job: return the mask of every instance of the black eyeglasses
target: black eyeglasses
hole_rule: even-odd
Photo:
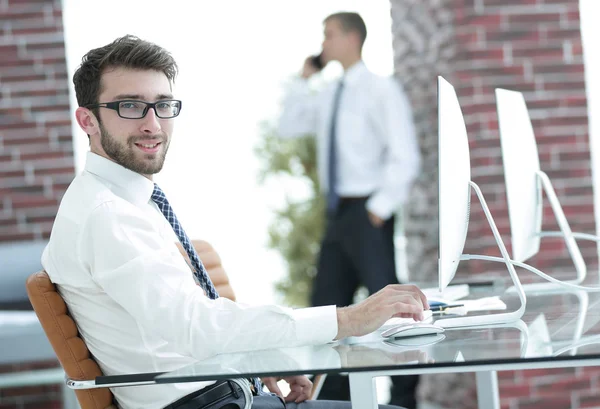
[[[130,119],[140,119],[145,117],[150,108],[153,108],[158,118],[166,119],[178,116],[180,112],[182,103],[180,100],[162,100],[152,103],[136,100],[121,100],[112,102],[95,104],[86,106],[88,108],[95,108],[102,107],[111,109],[116,111],[121,118]]]

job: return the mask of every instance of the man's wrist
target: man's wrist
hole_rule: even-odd
[[[339,340],[346,337],[350,335],[348,332],[349,322],[349,318],[348,314],[349,307],[342,308],[337,308],[336,313],[337,311],[337,316],[338,332],[334,340]]]

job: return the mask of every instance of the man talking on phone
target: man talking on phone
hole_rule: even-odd
[[[405,203],[420,166],[420,157],[410,104],[399,83],[392,78],[379,76],[369,71],[362,59],[362,50],[367,34],[365,23],[359,14],[351,12],[340,12],[328,16],[324,21],[324,36],[321,55],[305,58],[300,78],[294,83],[286,96],[279,124],[279,134],[283,137],[294,137],[309,134],[316,135],[320,184],[326,197],[327,208],[326,229],[317,263],[317,274],[313,284],[312,306],[330,305],[345,306],[352,304],[355,291],[363,284],[371,295],[389,284],[398,283],[395,266],[394,233],[394,213]],[[411,409],[416,407],[415,394],[419,376],[392,376],[391,403]],[[344,69],[343,76],[316,95],[310,91],[308,80],[330,61],[338,61]],[[350,399],[347,377],[328,376],[319,396],[324,399]]]

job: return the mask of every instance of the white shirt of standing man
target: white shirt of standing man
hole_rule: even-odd
[[[379,76],[369,71],[361,58],[361,45],[354,32],[345,32],[337,20],[325,21],[325,35],[322,58],[324,63],[333,60],[339,61],[344,68],[343,82],[344,86],[339,107],[336,127],[337,173],[337,192],[340,197],[370,196],[366,205],[372,224],[381,225],[405,202],[413,182],[420,169],[420,156],[410,103],[400,84],[392,78]],[[320,185],[325,192],[329,189],[327,175],[329,134],[331,125],[334,96],[338,84],[337,80],[317,94],[311,92],[308,79],[318,71],[309,57],[305,61],[301,77],[292,83],[285,96],[278,130],[281,137],[297,137],[314,133],[317,138],[317,149]]]

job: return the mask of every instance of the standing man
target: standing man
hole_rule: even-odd
[[[320,62],[324,65],[331,61],[339,61],[344,69],[343,77],[317,95],[311,94],[307,80],[320,70],[315,64],[315,57],[308,57],[305,61],[301,76],[287,95],[279,125],[279,132],[284,138],[316,133],[320,183],[327,197],[327,225],[318,260],[318,271],[313,285],[312,306],[330,305],[345,306],[352,304],[354,294],[360,284],[365,285],[371,295],[391,283],[397,283],[394,252],[394,213],[405,201],[421,164],[410,105],[399,84],[391,78],[381,77],[369,71],[362,60],[362,49],[367,33],[364,21],[357,13],[339,12],[324,19],[324,39]],[[392,402],[409,408],[416,408],[415,392],[418,381],[418,376],[393,377]],[[348,399],[349,389],[347,379],[329,377],[320,393],[323,398]]]

